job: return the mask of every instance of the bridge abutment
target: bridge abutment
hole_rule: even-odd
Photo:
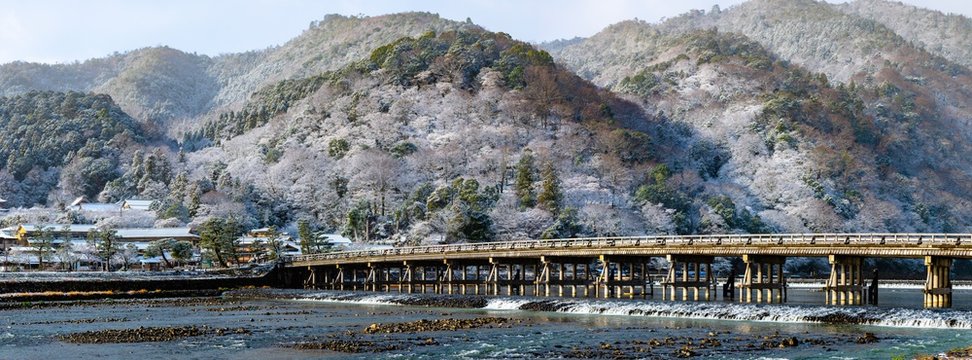
[[[952,259],[950,258],[927,256],[924,259],[927,273],[925,285],[923,290],[924,296],[924,308],[950,308],[952,305],[952,288],[950,274]]]

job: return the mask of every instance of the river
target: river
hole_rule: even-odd
[[[640,300],[548,299],[532,298],[382,294],[321,291],[257,290],[220,298],[125,300],[27,304],[0,309],[0,359],[104,358],[119,359],[246,359],[377,358],[414,359],[463,358],[672,358],[678,355],[726,359],[873,359],[910,358],[922,354],[936,354],[972,344],[972,290],[958,289],[954,296],[955,310],[920,310],[921,290],[912,288],[882,289],[880,307],[830,307],[820,305],[823,295],[809,288],[791,288],[787,305],[745,305],[722,302],[701,303]],[[228,330],[156,342],[73,344],[65,337],[90,330],[203,326]],[[448,319],[474,319],[498,316],[500,323],[467,329],[366,334],[370,326]],[[326,342],[360,345],[357,353],[302,349],[298,344],[317,344]],[[454,303],[474,308],[431,307],[411,305],[431,302],[441,306]]]

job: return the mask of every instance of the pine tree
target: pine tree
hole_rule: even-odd
[[[189,206],[188,207],[188,212],[190,217],[194,217],[197,215],[201,205],[200,192],[198,186],[194,185],[192,189]]]
[[[55,238],[54,227],[42,227],[40,236],[36,242],[31,243],[32,246],[37,254],[39,263],[38,265],[40,270],[43,270],[45,262],[53,251],[53,246]]]
[[[541,190],[537,197],[537,205],[542,208],[552,213],[557,213],[561,207],[563,194],[562,196],[559,179],[555,170],[552,164],[548,162],[544,167],[542,173],[542,181]]]
[[[117,242],[117,235],[115,230],[109,227],[105,228],[91,230],[88,234],[88,241],[91,246],[96,249],[103,262],[103,271],[111,271],[111,260],[119,250],[119,245]]]
[[[534,163],[534,159],[531,151],[527,150],[521,157],[516,167],[515,192],[521,207],[535,207],[536,197],[533,186],[536,176],[536,171]]]
[[[297,228],[298,236],[300,240],[300,243],[302,254],[308,254],[312,252],[313,247],[314,243],[313,238],[313,234],[311,230],[309,222],[306,220],[299,220]]]
[[[244,230],[242,226],[237,220],[231,219],[212,218],[200,225],[199,235],[200,237],[200,247],[208,251],[211,258],[216,261],[219,266],[227,267],[230,259],[238,263],[238,239]]]

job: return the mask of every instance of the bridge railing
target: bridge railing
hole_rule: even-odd
[[[579,238],[507,241],[463,244],[433,245],[373,250],[361,250],[302,255],[291,257],[288,261],[297,262],[371,257],[433,254],[551,249],[568,249],[630,247],[674,247],[697,246],[792,246],[796,245],[845,246],[925,246],[932,247],[972,245],[972,234],[918,233],[863,233],[857,234],[822,233],[818,234],[738,234],[716,235],[666,235],[650,236]]]

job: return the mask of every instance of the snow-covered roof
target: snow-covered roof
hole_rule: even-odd
[[[352,243],[351,239],[345,237],[339,234],[321,234],[317,236],[321,240],[326,241],[332,244],[348,244]]]
[[[74,233],[85,233],[92,230],[98,228],[94,225],[78,224],[24,224],[20,226],[26,231],[29,232],[35,232],[40,231],[45,228],[52,228],[55,232],[59,232],[63,231],[65,227],[68,227],[68,231]]]
[[[129,238],[186,238],[188,237],[195,238],[199,237],[191,232],[191,228],[187,227],[177,227],[175,228],[122,228],[116,230],[116,235],[120,238],[124,239]]]
[[[199,237],[191,232],[191,228],[187,227],[176,227],[172,228],[123,228],[115,229],[117,237],[122,240],[145,239],[182,238],[197,238]],[[73,224],[69,225],[59,224],[23,224],[23,229],[28,232],[37,232],[44,228],[50,227],[56,232],[62,232],[66,225],[72,234],[85,233],[97,229],[97,225],[87,225]],[[4,230],[0,230],[1,235]]]
[[[122,207],[118,204],[106,203],[84,203],[77,205],[81,211],[94,212],[115,212],[120,211]]]
[[[348,250],[362,250],[360,251],[369,250],[382,250],[393,249],[393,246],[389,245],[366,244],[362,244],[349,244],[344,247]]]
[[[237,239],[240,245],[251,245],[255,243],[266,243],[269,239],[265,237],[260,237],[244,236]],[[283,244],[296,243],[288,236],[284,236],[286,237],[281,237],[276,240],[283,242]]]
[[[133,199],[128,199],[123,202],[122,207],[124,208],[136,210],[149,210],[153,203],[155,203],[155,200]]]
[[[70,205],[71,207],[76,206],[81,204],[85,202],[85,198],[83,196],[75,199]]]
[[[17,228],[13,227],[10,227],[6,228],[0,229],[0,239],[18,239],[17,234]]]

